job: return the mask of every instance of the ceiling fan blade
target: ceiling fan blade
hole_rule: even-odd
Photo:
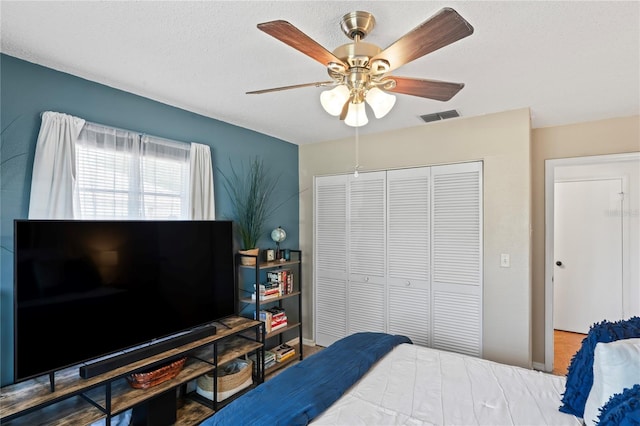
[[[453,9],[449,8],[443,8],[436,14],[402,37],[371,59],[371,63],[379,58],[388,61],[390,65],[389,71],[393,70],[407,63],[472,34],[474,30],[472,26]]]
[[[396,81],[396,86],[391,89],[387,89],[391,92],[416,96],[443,101],[448,101],[464,87],[464,83],[455,83],[432,80],[418,79],[393,76],[388,78]]]
[[[333,54],[290,23],[283,20],[278,20],[258,24],[257,27],[264,32],[281,41],[326,66],[332,62],[344,65],[346,69],[348,66]]]
[[[317,87],[321,87],[326,86],[333,85],[337,84],[333,81],[325,81],[321,82],[317,82],[301,84],[280,87],[246,92],[246,94],[260,94],[278,91],[293,89],[313,86]]]

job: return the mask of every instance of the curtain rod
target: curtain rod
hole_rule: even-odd
[[[85,123],[93,125],[112,129],[125,132],[133,133],[138,135],[142,137],[146,136],[149,137],[170,143],[191,144],[190,142],[186,142],[170,139],[136,131],[117,127],[100,123],[98,123],[83,119]],[[39,114],[41,119],[45,112],[52,112],[59,113],[54,111],[44,111]],[[58,114],[63,114],[70,115],[72,114],[60,113]]]

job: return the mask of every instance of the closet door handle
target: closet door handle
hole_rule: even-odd
[[[564,264],[560,261],[556,261],[555,263],[557,266],[561,266]]]

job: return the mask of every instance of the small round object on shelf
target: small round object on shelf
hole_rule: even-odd
[[[279,243],[285,240],[286,238],[286,233],[284,229],[280,227],[274,229],[271,233],[271,238],[274,242]]]

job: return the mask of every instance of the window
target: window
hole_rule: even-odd
[[[86,123],[80,133],[76,147],[76,191],[81,219],[188,219],[189,189],[190,145],[148,136],[141,136],[137,133]]]

